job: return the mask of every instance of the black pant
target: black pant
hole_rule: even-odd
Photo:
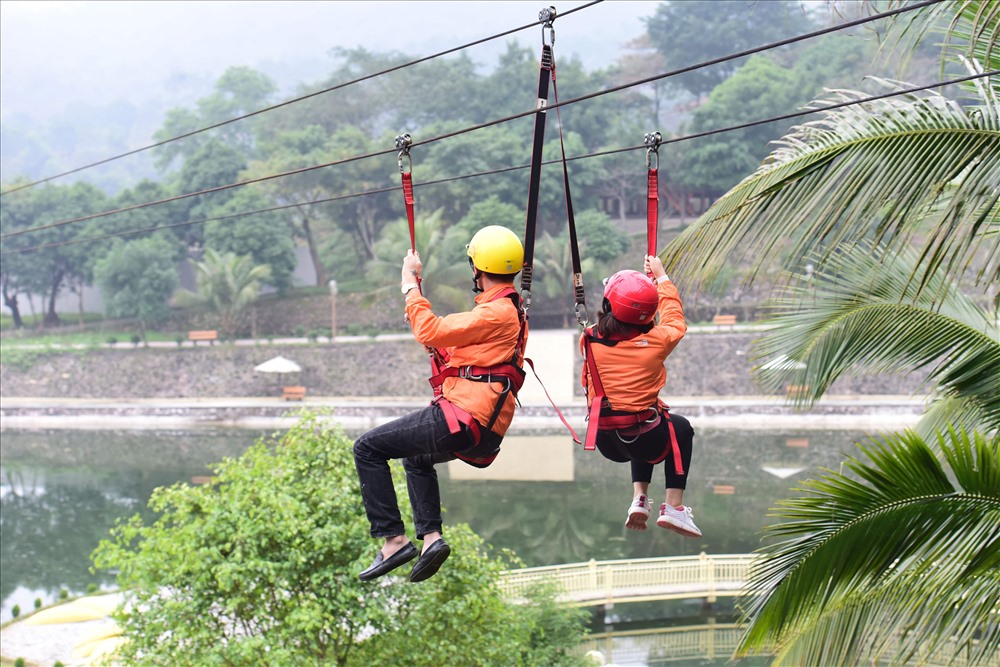
[[[616,431],[598,431],[596,446],[604,457],[615,462],[631,462],[632,482],[651,483],[654,465],[650,462],[660,458],[667,452],[663,461],[665,468],[665,488],[685,489],[692,455],[694,430],[689,421],[683,416],[671,413],[669,417],[674,427],[684,473],[678,474],[675,468],[673,449],[670,440],[669,426],[666,418],[662,418],[656,427],[634,439],[627,437],[623,439]]]
[[[406,534],[399,510],[388,459],[403,459],[417,539],[422,539],[425,534],[442,530],[440,494],[435,464],[456,459],[454,452],[468,450],[472,444],[472,436],[464,424],[460,433],[451,434],[442,411],[439,405],[433,404],[418,411],[377,427],[362,435],[354,444],[354,456],[366,512],[373,537],[388,537]]]

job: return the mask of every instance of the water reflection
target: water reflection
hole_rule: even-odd
[[[627,466],[606,461],[599,454],[574,448],[566,437],[509,437],[499,466],[482,471],[467,467],[441,470],[442,496],[448,522],[466,522],[492,545],[513,549],[530,566],[580,561],[710,553],[746,553],[760,546],[759,530],[767,522],[767,510],[780,498],[788,497],[795,482],[815,475],[819,467],[837,467],[859,434],[839,431],[809,433],[805,447],[800,433],[699,429],[689,489],[685,497],[705,535],[700,539],[687,539],[655,527],[642,533],[624,530],[623,520],[632,495]],[[0,459],[0,591],[3,619],[9,619],[13,604],[29,610],[36,596],[47,604],[55,600],[62,588],[76,594],[91,586],[111,586],[113,581],[90,572],[89,555],[117,519],[143,511],[153,488],[206,475],[211,463],[239,454],[264,433],[241,430],[133,431],[133,432],[4,430]]]

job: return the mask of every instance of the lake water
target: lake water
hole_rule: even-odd
[[[779,431],[702,429],[698,429],[685,503],[691,506],[704,538],[688,539],[654,526],[644,532],[627,531],[622,524],[632,495],[628,467],[573,446],[565,435],[508,437],[499,461],[485,472],[457,463],[440,470],[446,524],[464,522],[491,544],[512,549],[530,566],[597,560],[682,555],[748,553],[759,547],[769,508],[790,495],[798,482],[821,474],[820,468],[838,469],[846,454],[857,453],[853,443],[864,436],[854,431]],[[113,431],[25,430],[4,430],[0,462],[0,591],[3,621],[10,619],[13,605],[29,611],[37,598],[47,605],[55,601],[62,589],[78,594],[90,587],[113,588],[113,578],[90,572],[89,555],[118,518],[142,512],[153,488],[208,475],[212,463],[241,453],[263,433],[229,429]],[[684,624],[704,613],[700,601],[617,606],[605,618],[619,627],[639,627],[653,620]],[[727,615],[732,605],[724,597],[712,614]],[[661,489],[661,465],[651,487]],[[662,491],[656,490],[651,501],[662,502]]]

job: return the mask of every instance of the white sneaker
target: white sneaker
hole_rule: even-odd
[[[647,522],[649,515],[649,506],[647,496],[640,494],[634,498],[628,510],[628,515],[624,526],[629,529],[641,531],[647,529]]]
[[[701,537],[702,533],[693,520],[693,515],[690,507],[684,506],[679,510],[666,504],[662,504],[660,510],[660,514],[657,520],[657,525],[664,528],[671,530],[688,537]]]

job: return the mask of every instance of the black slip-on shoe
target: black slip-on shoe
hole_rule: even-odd
[[[411,541],[387,558],[384,558],[380,549],[372,564],[357,576],[362,581],[369,581],[384,575],[410,561],[418,555],[418,551]]]
[[[409,578],[410,582],[419,582],[427,579],[434,575],[449,556],[451,551],[450,547],[443,538],[436,541],[427,548],[421,555],[411,571]]]

